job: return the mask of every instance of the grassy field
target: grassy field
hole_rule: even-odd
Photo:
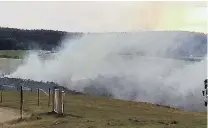
[[[14,121],[8,123],[12,125],[11,127],[24,128],[74,128],[206,128],[207,119],[206,118],[206,113],[189,112],[185,112],[181,110],[177,109],[163,107],[154,105],[147,103],[141,103],[126,101],[111,99],[100,97],[96,97],[80,95],[66,95],[65,100],[65,116],[61,117],[56,116],[47,114],[52,110],[47,106],[48,98],[45,94],[41,94],[40,106],[37,106],[37,96],[35,93],[31,93],[27,92],[29,93],[24,93],[24,111],[32,116],[25,118],[23,122],[18,122]],[[7,107],[17,109],[19,108],[19,92],[3,92],[3,103],[0,104],[0,107]]]
[[[0,72],[9,73],[10,73],[15,70],[16,70],[17,67],[21,64],[22,64],[23,61],[22,60],[24,57],[25,56],[29,53],[29,51],[23,50],[0,50]]]
[[[28,54],[28,51],[24,50],[0,50],[0,58],[9,58],[18,59],[22,59],[24,56]]]
[[[22,64],[23,62],[23,60],[19,59],[5,58],[0,58],[0,72],[6,73],[10,73],[16,70],[18,66]]]
[[[23,61],[24,57],[25,57],[30,54],[29,53],[29,52],[34,51],[36,50],[0,50],[0,72],[9,73],[10,73],[15,70],[16,70],[16,69],[19,65],[23,63]],[[44,55],[44,51],[39,50],[38,53],[42,55]]]

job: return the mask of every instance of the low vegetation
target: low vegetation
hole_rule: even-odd
[[[67,94],[65,97],[65,115],[63,116],[50,115],[51,107],[52,106],[48,107],[48,96],[41,93],[40,98],[40,106],[37,105],[37,94],[29,92],[24,92],[24,111],[30,114],[30,116],[23,119],[23,121],[14,120],[8,123],[11,127],[22,128],[44,128],[84,128],[206,128],[207,119],[206,118],[206,113],[190,112],[185,112],[179,109],[169,108],[148,103],[142,103],[127,101],[118,100],[101,97],[95,97],[83,95],[75,95]],[[0,103],[0,107],[8,107],[18,109],[20,105],[20,93],[16,91],[4,91],[3,94],[3,101],[4,102]]]
[[[39,53],[37,54],[43,57],[47,57],[53,54],[51,53],[53,52],[41,50],[0,50],[0,58],[4,58],[19,59],[23,59],[28,55],[29,55],[30,52],[34,52]]]
[[[0,50],[0,58],[8,58],[19,59],[23,59],[24,56],[28,54],[28,51],[24,50]]]

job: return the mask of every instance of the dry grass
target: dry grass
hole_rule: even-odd
[[[126,101],[105,98],[103,97],[95,97],[79,95],[66,95],[65,100],[66,100],[65,107],[65,115],[61,116],[51,115],[47,113],[51,111],[51,108],[48,108],[47,103],[48,97],[41,93],[41,99],[40,106],[37,106],[37,97],[35,93],[24,93],[24,111],[31,114],[30,118],[26,118],[21,122],[16,121],[10,122],[10,127],[25,128],[42,128],[40,127],[49,128],[206,128],[207,119],[206,117],[206,113],[186,112],[178,109],[168,108],[160,106],[153,105],[148,103],[141,103]],[[0,106],[1,106],[19,109],[19,92],[3,92],[3,102]]]

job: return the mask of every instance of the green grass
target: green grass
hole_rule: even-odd
[[[28,51],[24,50],[0,50],[0,58],[9,58],[18,59],[22,59],[24,56],[28,54]]]
[[[4,58],[19,59],[24,59],[25,56],[29,55],[29,52],[35,52],[39,54],[40,56],[44,57],[48,58],[46,57],[50,57],[50,55],[54,55],[52,53],[48,54],[45,54],[46,51],[42,50],[0,50],[0,58]]]
[[[41,93],[41,98],[40,106],[37,106],[37,95],[34,93],[24,93],[24,111],[31,114],[31,116],[27,118],[22,122],[15,125],[15,127],[20,128],[77,128],[206,128],[207,119],[206,118],[206,113],[189,112],[185,112],[181,110],[177,109],[163,107],[154,105],[147,103],[142,103],[127,101],[118,100],[101,97],[96,97],[80,95],[66,95],[65,100],[65,116],[62,117],[46,114],[51,111],[51,106],[49,109],[47,105],[48,101],[48,97]],[[19,107],[19,92],[3,92],[3,103],[0,104],[0,107],[8,107],[18,109]]]

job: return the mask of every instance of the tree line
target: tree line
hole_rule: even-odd
[[[42,30],[44,29],[36,30],[30,30],[11,28],[6,28],[0,27],[0,50],[28,50],[32,49],[47,50],[51,50],[55,47],[59,45],[61,39],[66,35],[70,37],[73,36],[81,35],[83,33],[76,33],[60,31],[48,30]]]

